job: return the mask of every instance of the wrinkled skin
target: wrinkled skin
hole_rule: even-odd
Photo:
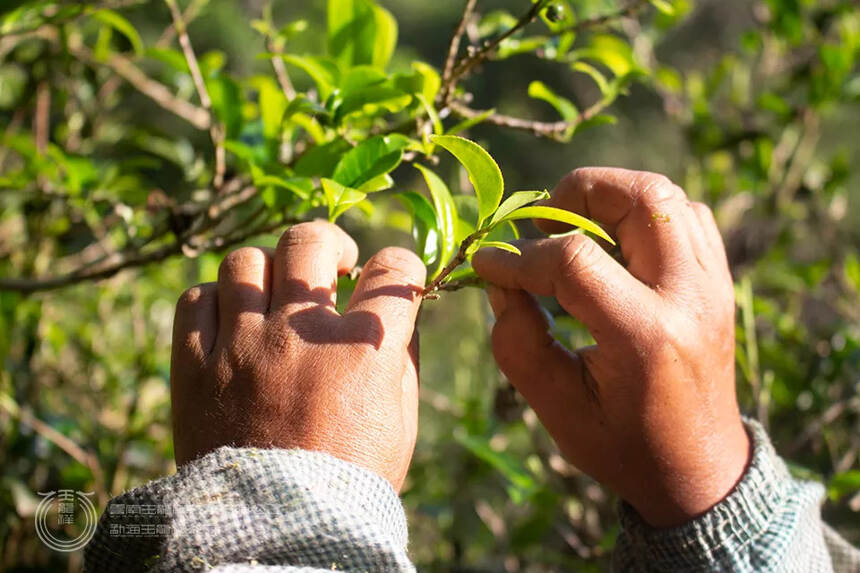
[[[399,491],[413,453],[417,429],[417,338],[412,335],[426,273],[423,264],[414,254],[399,248],[385,248],[367,262],[343,316],[335,310],[336,278],[352,269],[359,253],[353,240],[333,224],[314,221],[289,228],[281,238],[275,250],[244,247],[229,254],[221,264],[217,283],[202,284],[185,291],[177,305],[174,327],[171,378],[175,454],[179,465],[224,445],[295,448],[323,451],[364,467],[386,478]]]
[[[661,175],[610,168],[587,168],[574,171],[561,181],[545,204],[575,212],[598,221],[618,240],[626,267],[619,263],[589,237],[578,235],[516,242],[522,257],[496,249],[482,249],[472,258],[476,272],[491,283],[489,298],[497,318],[492,337],[493,351],[500,368],[529,402],[568,460],[630,502],[652,526],[672,526],[705,512],[729,493],[742,475],[750,455],[748,438],[741,421],[734,388],[734,291],[723,244],[709,208],[689,201],[683,191]],[[570,352],[553,339],[534,295],[553,296],[567,312],[587,325],[597,345]],[[547,232],[567,231],[563,225],[548,221],[537,222]]]
[[[491,248],[479,250],[472,259],[475,270],[490,283],[489,298],[497,318],[492,337],[493,352],[502,370],[528,401],[570,461],[629,501],[652,526],[672,526],[704,512],[725,497],[741,477],[749,458],[749,440],[741,421],[734,389],[734,307],[732,283],[721,238],[712,215],[704,205],[689,202],[682,190],[660,175],[607,168],[576,169],[560,182],[546,203],[598,220],[620,243],[624,266],[584,234],[516,242],[522,256]],[[344,315],[335,312],[335,278],[353,268],[358,254],[354,241],[332,224],[317,222],[290,227],[274,250],[243,248],[229,254],[221,265],[218,282],[189,288],[177,304],[171,375],[176,461],[181,464],[223,445],[300,448],[324,451],[378,473],[400,490],[411,458],[417,431],[417,350],[414,326],[426,273],[418,257],[401,249],[383,249],[368,261]],[[554,340],[534,295],[554,296],[566,311],[589,327],[597,345],[570,352]],[[541,220],[537,224],[550,233],[566,230],[564,225]]]

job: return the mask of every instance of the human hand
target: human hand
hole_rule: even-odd
[[[489,298],[497,318],[492,337],[493,351],[500,368],[529,402],[568,460],[631,503],[648,523],[655,526],[674,526],[702,513],[724,498],[741,478],[749,457],[749,440],[740,418],[734,387],[734,291],[723,245],[711,211],[703,204],[691,203],[681,189],[659,174],[607,168],[589,168],[574,170],[560,182],[545,204],[566,209],[597,220],[618,239],[626,269],[585,234],[515,242],[522,256],[492,248],[482,249],[473,256],[474,270],[491,284]],[[554,296],[565,310],[588,327],[597,344],[571,353],[552,338],[549,324],[533,295]],[[564,232],[565,226],[549,221],[537,221],[548,232]]]
[[[343,316],[335,310],[337,276],[351,271],[359,255],[354,241],[335,225],[321,221],[294,225],[284,233],[275,249],[245,247],[231,252],[221,264],[217,283],[207,283],[187,290],[176,305],[171,366],[171,392],[176,463],[182,464],[221,446],[300,448],[326,452],[369,469],[386,478],[398,491],[402,484],[413,452],[417,429],[418,383],[417,331],[413,333],[425,278],[425,267],[414,254],[399,248],[384,248],[367,262]]]

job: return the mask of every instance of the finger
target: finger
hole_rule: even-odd
[[[564,237],[517,241],[513,243],[522,251],[520,255],[493,248],[481,249],[473,255],[472,266],[480,276],[489,282],[508,289],[521,289],[536,295],[554,296],[568,313],[582,321],[590,330],[598,343],[606,336],[618,342],[618,332],[627,335],[620,339],[636,340],[648,334],[648,325],[644,324],[661,302],[654,292],[629,274],[624,268],[586,235],[569,235]]]
[[[694,202],[691,206],[697,217],[697,220],[705,241],[710,249],[712,257],[719,266],[728,269],[728,263],[725,249],[720,232],[712,211],[707,205],[699,202]]]
[[[532,295],[522,291],[490,286],[487,293],[497,319],[492,334],[492,347],[495,358],[501,370],[533,408],[549,431],[555,436],[571,434],[571,425],[575,423],[586,436],[588,424],[598,403],[599,389],[593,379],[586,375],[586,368],[580,357],[564,348],[551,334],[549,320]]]
[[[372,338],[364,338],[378,349],[386,348],[393,349],[400,355],[406,350],[411,340],[420,303],[426,274],[425,266],[413,252],[397,247],[390,247],[381,250],[365,264],[345,312],[348,327],[363,330],[365,334],[372,333]]]
[[[335,306],[337,275],[349,272],[356,263],[358,252],[357,244],[346,233],[332,223],[315,221],[292,226],[281,236],[273,257],[271,310],[276,311],[288,307],[304,307],[316,305]]]
[[[604,225],[617,237],[630,272],[648,285],[664,287],[671,285],[667,279],[682,276],[696,261],[688,233],[686,220],[694,216],[687,205],[688,201],[683,191],[664,176],[652,173],[612,168],[582,168],[569,173],[556,187],[544,204],[569,210],[593,219]],[[538,221],[538,226],[548,232],[560,232],[567,229],[565,225],[548,221]]]
[[[254,320],[261,320],[268,310],[270,294],[272,249],[252,247],[244,247],[233,251],[226,256],[219,267],[217,288],[218,292],[219,332],[221,336],[228,336],[236,330],[243,321]]]
[[[712,211],[704,203],[693,203],[692,208],[696,215],[705,240],[709,248],[712,263],[711,268],[714,272],[718,273],[723,283],[726,287],[727,294],[733,298],[734,294],[733,287],[733,281],[728,261],[724,244],[717,224]]]
[[[205,283],[190,288],[181,295],[176,306],[173,329],[172,364],[176,366],[189,363],[189,359],[202,363],[211,352],[216,340],[218,324],[218,300],[216,283]]]

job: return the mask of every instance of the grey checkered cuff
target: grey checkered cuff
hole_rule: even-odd
[[[705,514],[679,527],[664,529],[651,528],[627,503],[621,503],[620,514],[622,530],[614,557],[614,568],[622,571],[831,571],[831,564],[823,539],[819,505],[824,492],[820,484],[794,480],[772,446],[764,429],[755,421],[745,420],[745,424],[753,442],[752,460],[742,479],[728,496]]]
[[[224,447],[182,467],[177,474],[145,484],[111,500],[102,517],[95,536],[85,550],[85,571],[174,571],[276,565],[286,570],[413,571],[406,553],[407,534],[406,519],[398,497],[387,481],[364,469],[322,453],[306,451],[237,449]]]

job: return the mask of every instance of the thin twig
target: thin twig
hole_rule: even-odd
[[[213,178],[213,185],[217,190],[222,186],[226,167],[226,157],[224,145],[224,128],[215,119],[211,100],[187,31],[186,26],[175,0],[165,0],[170,10],[180,45],[191,73],[192,79],[202,105],[211,114],[210,125],[210,134],[215,150],[215,172]]]
[[[604,26],[623,18],[629,18],[635,16],[638,12],[649,4],[649,0],[633,0],[626,5],[621,7],[617,10],[575,22],[571,26],[550,32],[549,36],[557,36],[572,32],[576,33],[587,30]]]
[[[534,3],[530,9],[517,20],[516,24],[502,34],[490,41],[486,43],[472,54],[463,59],[454,69],[449,78],[449,83],[451,86],[456,85],[457,80],[479,64],[486,60],[496,49],[502,42],[529,24],[538,17],[539,13],[547,4],[549,0],[539,0]]]
[[[448,276],[459,266],[467,260],[469,247],[475,242],[487,234],[488,230],[484,229],[475,232],[464,239],[460,245],[457,253],[443,269],[437,277],[426,286],[422,294],[425,297],[440,289],[440,287]]]
[[[208,0],[192,0],[182,14],[182,21],[187,25],[194,20],[198,16],[202,9],[208,2]],[[168,47],[176,35],[176,27],[174,22],[167,26],[158,39],[155,44],[155,48],[164,48]]]
[[[164,109],[183,119],[199,129],[207,129],[211,127],[210,112],[176,96],[164,85],[148,76],[130,60],[124,56],[114,54],[105,61],[98,61],[89,49],[83,46],[69,47],[70,52],[78,59],[92,66],[103,65],[108,67],[139,91]]]
[[[44,154],[47,148],[50,132],[50,117],[51,95],[50,87],[46,81],[42,81],[37,85],[36,92],[36,101],[33,122],[33,130],[36,149],[39,154]]]
[[[461,40],[466,30],[470,18],[476,6],[477,0],[467,0],[460,20],[454,34],[451,38],[441,80],[442,88],[439,93],[438,100],[443,106],[447,104],[456,86],[456,79],[451,80],[454,71]]]
[[[147,253],[133,252],[120,252],[100,266],[72,272],[62,276],[38,278],[22,278],[0,279],[0,290],[14,291],[26,294],[55,289],[90,280],[97,280],[110,277],[125,269],[139,267],[182,253],[183,244],[192,244],[193,237],[186,241],[178,240]],[[221,250],[259,235],[269,233],[280,227],[300,223],[298,219],[284,218],[260,227],[241,231],[227,237],[215,237],[200,244],[194,244],[194,252],[205,252]]]
[[[282,53],[282,49],[278,47],[272,39],[268,38],[267,43],[269,51],[277,55],[271,58],[271,64],[279,84],[287,100],[290,101],[296,97],[296,92],[285,66],[283,59],[280,57]]]
[[[508,128],[529,131],[535,135],[560,140],[564,139],[566,132],[591,119],[598,115],[613,103],[614,99],[602,98],[583,111],[575,118],[571,120],[563,120],[548,122],[515,117],[502,114],[491,114],[485,117],[484,122]],[[453,101],[449,106],[454,114],[465,119],[469,119],[484,115],[486,111],[473,109]]]
[[[6,394],[0,394],[0,405],[12,416],[58,447],[82,465],[90,469],[100,500],[105,501],[106,495],[104,474],[97,458],[92,452],[86,450],[71,439],[54,428],[31,414],[28,410],[22,409],[12,397]]]

